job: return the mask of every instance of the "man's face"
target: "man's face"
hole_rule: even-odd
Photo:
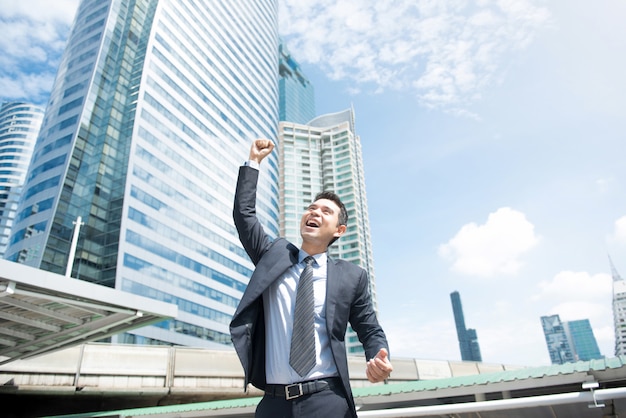
[[[331,200],[325,199],[319,199],[311,204],[307,209],[301,218],[300,229],[303,242],[308,242],[320,245],[328,246],[333,237],[340,237],[346,230],[346,225],[339,225],[339,217],[340,209],[336,203]]]

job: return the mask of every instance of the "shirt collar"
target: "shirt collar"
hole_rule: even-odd
[[[328,257],[326,252],[322,252],[324,253],[320,253],[313,256],[318,266],[322,266],[326,264],[327,262]],[[302,263],[304,259],[308,256],[310,255],[306,253],[306,252],[301,249],[299,251],[299,262]]]

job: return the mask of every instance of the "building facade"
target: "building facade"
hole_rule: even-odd
[[[0,109],[0,258],[2,258],[7,247],[12,226],[16,215],[17,207],[22,191],[37,136],[42,122],[44,110],[40,107],[32,104],[20,102],[5,102]]]
[[[615,343],[615,348],[614,352],[615,356],[626,355],[626,281],[622,278],[609,258],[613,281],[612,282],[612,303],[614,323]]]
[[[562,364],[576,361],[575,360],[575,356],[563,324],[560,319],[559,315],[541,316],[541,322],[550,358],[552,364]]]
[[[329,255],[357,264],[368,272],[370,280],[370,291],[376,307],[375,276],[368,210],[360,139],[355,130],[354,112],[351,108],[344,111],[317,117],[305,125],[291,122],[280,122],[279,128],[280,204],[280,234],[299,246],[301,242],[299,226],[300,218],[317,193],[324,190],[336,192],[345,204],[349,217],[347,232],[329,248]],[[361,354],[363,349],[354,332],[350,330],[346,338],[347,351],[351,354]]]
[[[552,364],[561,364],[579,361],[585,361],[605,358],[601,354],[590,324],[588,319],[569,321],[561,321],[559,315],[541,316],[542,326],[547,346]]]
[[[278,54],[277,5],[276,1],[244,2],[229,0],[182,2],[170,0],[143,2],[128,0],[82,0],[58,71],[6,254],[8,259],[56,272],[64,272],[69,262],[73,277],[179,305],[178,318],[120,336],[118,342],[192,345],[217,348],[230,345],[229,322],[254,268],[240,245],[232,220],[232,205],[238,166],[247,158],[251,140],[258,137],[276,138],[278,119]],[[269,234],[278,234],[278,158],[270,155],[259,184],[258,213]],[[75,259],[67,260],[77,217],[82,217]]]
[[[583,320],[565,321],[565,327],[577,361],[585,361],[603,358],[600,351],[590,323],[588,319],[581,319]]]
[[[281,43],[279,47],[279,117],[280,121],[287,121],[301,124],[305,124],[310,121],[315,117],[315,100],[314,87],[304,74],[295,58],[291,55],[284,43]]]
[[[466,328],[463,310],[459,292],[454,290],[450,295],[458,341],[462,360],[465,361],[474,361],[481,362],[482,358],[478,341],[476,330]]]

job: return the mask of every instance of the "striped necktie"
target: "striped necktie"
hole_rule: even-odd
[[[312,264],[315,260],[312,256],[308,256],[303,260],[306,265],[300,277],[297,288],[291,344],[289,362],[292,368],[301,376],[306,376],[316,364],[316,358],[314,328],[314,303],[313,280],[313,269]]]

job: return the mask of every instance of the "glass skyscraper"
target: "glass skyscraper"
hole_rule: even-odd
[[[578,361],[585,361],[604,358],[600,353],[589,319],[570,321],[561,321],[559,315],[541,316],[542,326],[552,364],[561,364]]]
[[[459,292],[454,290],[450,295],[457,334],[462,361],[474,361],[481,362],[482,358],[478,341],[476,330],[466,328],[463,310]]]
[[[565,322],[567,332],[577,360],[585,361],[604,358],[601,354],[595,337],[589,321],[588,319],[584,319]]]
[[[32,104],[17,102],[5,102],[0,109],[0,258],[4,255],[8,242],[10,233],[16,213],[17,207],[22,191],[33,150],[43,117],[43,109]]]
[[[559,315],[552,315],[550,316],[542,316],[541,319],[542,326],[550,358],[552,364],[562,364],[575,361],[575,357],[565,330],[563,324],[560,319]]]
[[[318,192],[326,190],[336,192],[345,204],[349,215],[347,232],[334,244],[329,248],[328,255],[358,264],[369,273],[371,294],[376,307],[375,275],[373,257],[360,137],[356,134],[353,109],[348,110],[317,117],[305,125],[291,122],[280,122],[279,127],[280,203],[281,210],[280,227],[280,234],[298,246],[301,241],[299,230],[299,220]],[[347,353],[354,354],[362,353],[363,349],[354,332],[350,330],[346,338]]]
[[[282,42],[279,47],[279,117],[280,121],[287,121],[296,123],[305,124],[310,121],[315,117],[315,100],[314,87],[303,73],[298,63],[290,53]]]
[[[230,344],[228,324],[254,267],[240,245],[232,220],[232,204],[238,166],[247,158],[251,140],[257,137],[277,138],[278,115],[278,57],[277,2],[270,0],[247,2],[231,0],[207,0],[187,1],[82,0],[56,77],[6,254],[6,258],[62,274],[70,262],[73,277],[179,305],[179,315],[175,320],[139,329],[118,339],[123,342],[178,344],[218,348]],[[278,158],[273,154],[263,166],[258,195],[258,213],[269,234],[278,234]],[[75,221],[79,215],[82,219],[75,260],[67,260]]]

